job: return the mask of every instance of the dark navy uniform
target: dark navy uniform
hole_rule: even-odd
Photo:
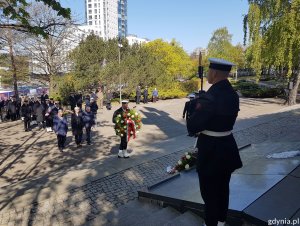
[[[121,138],[120,136],[121,140],[119,147],[119,150],[126,150],[127,148],[127,143],[128,145],[127,138],[127,134],[125,133],[126,134],[122,137]],[[122,107],[121,107],[115,111],[113,115],[112,121],[114,122],[112,123],[116,123],[115,118],[116,118],[118,114],[123,114],[124,111]]]
[[[231,174],[234,170],[242,167],[242,163],[239,154],[238,148],[234,138],[230,132],[233,128],[239,111],[239,97],[227,79],[213,84],[208,91],[197,99],[196,109],[187,122],[187,126],[189,133],[196,134],[203,131],[198,137],[197,146],[198,150],[197,163],[197,169],[199,178],[201,194],[205,204],[205,222],[207,226],[217,225],[218,221],[225,222],[227,213],[229,201],[229,185]],[[211,133],[210,135],[204,134],[206,130]],[[225,135],[218,136],[222,131]]]

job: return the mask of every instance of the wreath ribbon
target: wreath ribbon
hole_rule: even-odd
[[[132,135],[134,140],[136,137],[136,135],[135,122],[131,119],[127,119],[127,142],[129,142],[131,135]],[[131,133],[132,131],[132,134]]]

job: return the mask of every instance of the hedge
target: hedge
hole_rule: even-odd
[[[232,84],[235,90],[239,90],[241,94],[245,97],[254,98],[271,98],[276,97],[281,95],[283,91],[282,88],[272,88],[268,87],[260,86],[257,84],[256,83],[243,80],[239,80],[241,81],[233,82],[232,83]]]

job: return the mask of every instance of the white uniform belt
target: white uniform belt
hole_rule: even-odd
[[[209,136],[218,137],[222,137],[226,136],[231,135],[232,132],[230,131],[218,132],[206,130],[202,131],[201,132],[201,133]]]

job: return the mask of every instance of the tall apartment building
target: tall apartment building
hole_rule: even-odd
[[[127,33],[127,0],[85,0],[86,4],[86,24],[91,27],[95,30],[95,34],[107,40],[112,38],[119,37],[126,37]]]

